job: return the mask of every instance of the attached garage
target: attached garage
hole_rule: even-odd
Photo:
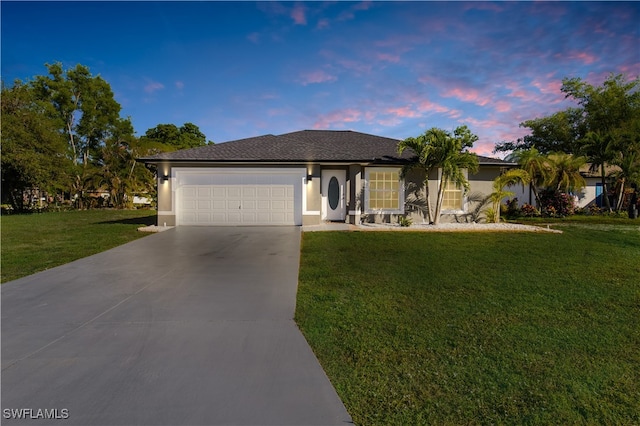
[[[178,225],[204,226],[237,225],[302,225],[302,212],[303,180],[305,176],[305,169],[264,168],[258,169],[236,168],[201,168],[185,169],[175,168],[174,172],[175,180],[176,219]]]

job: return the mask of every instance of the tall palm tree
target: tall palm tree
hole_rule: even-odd
[[[444,192],[448,182],[452,182],[463,188],[466,193],[469,189],[469,184],[462,170],[466,169],[472,172],[476,172],[478,168],[478,160],[476,155],[467,151],[478,138],[465,126],[461,126],[455,129],[453,136],[450,132],[436,128],[432,128],[416,138],[408,138],[400,142],[397,150],[401,154],[408,148],[412,149],[416,154],[412,161],[402,168],[401,176],[405,177],[408,172],[415,169],[421,170],[425,173],[424,184],[428,218],[429,223],[435,224],[439,223]],[[437,168],[442,168],[442,175],[436,199],[435,213],[432,209],[430,197],[428,179],[430,172]]]
[[[612,160],[612,164],[616,165],[619,169],[611,174],[617,180],[617,190],[618,198],[616,204],[616,211],[620,211],[624,201],[625,188],[627,183],[636,184],[640,183],[640,147],[623,154],[622,152]]]
[[[530,178],[529,180],[529,184],[539,207],[541,204],[538,188],[544,185],[544,183],[550,179],[552,174],[552,168],[546,157],[539,152],[536,148],[532,148],[527,150],[516,151],[513,156],[515,160],[520,166],[522,170],[526,171]]]
[[[608,195],[606,169],[606,165],[612,161],[614,157],[614,151],[612,145],[613,140],[610,135],[604,135],[600,132],[589,131],[585,136],[581,150],[587,157],[590,164],[590,170],[593,171],[599,170],[602,187],[602,196],[604,200],[604,205],[607,210],[611,212],[611,207]]]
[[[418,169],[424,173],[424,179],[423,184],[425,193],[427,216],[427,221],[433,224],[433,212],[430,197],[428,179],[429,175],[437,163],[435,155],[435,139],[443,136],[440,133],[439,129],[432,128],[416,138],[410,137],[402,141],[398,145],[398,153],[401,154],[407,149],[412,150],[416,155],[410,162],[403,166],[401,170],[400,177],[404,179],[410,171]]]
[[[464,169],[474,173],[478,170],[478,159],[476,155],[468,151],[468,150],[478,138],[465,126],[461,126],[456,128],[453,135],[445,131],[441,131],[442,135],[434,140],[435,144],[436,159],[436,163],[442,172],[437,198],[434,221],[435,226],[439,223],[444,195],[444,191],[450,181],[458,187],[462,189],[465,194],[469,191],[470,187],[469,183],[464,173]]]

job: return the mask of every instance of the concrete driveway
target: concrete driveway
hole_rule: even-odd
[[[299,227],[238,227],[220,228],[178,227],[75,262],[2,285],[2,424],[127,425],[313,425],[350,424],[350,417],[293,320],[297,285],[300,237]],[[18,415],[27,416],[27,420],[10,419]]]

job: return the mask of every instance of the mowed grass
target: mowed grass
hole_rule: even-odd
[[[147,210],[90,210],[20,215],[3,215],[1,219],[1,279],[3,283],[103,251],[147,235],[137,231],[138,227],[155,223],[155,211]]]
[[[401,232],[304,233],[296,320],[357,425],[578,424],[640,424],[640,223],[618,227],[557,226],[564,234],[500,233],[410,233]]]

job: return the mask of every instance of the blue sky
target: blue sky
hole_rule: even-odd
[[[474,151],[490,155],[496,142],[515,139],[527,133],[518,123],[555,112],[571,105],[559,90],[563,77],[580,77],[599,85],[609,73],[622,73],[634,78],[640,75],[640,2],[180,2],[1,2],[1,74],[5,84],[46,74],[45,63],[62,62],[66,69],[82,63],[109,82],[125,116],[131,117],[138,136],[157,124],[194,122],[211,141],[220,142],[271,133],[278,134],[305,129],[353,130],[401,139],[419,135],[432,126],[451,130],[464,123],[480,137]]]

